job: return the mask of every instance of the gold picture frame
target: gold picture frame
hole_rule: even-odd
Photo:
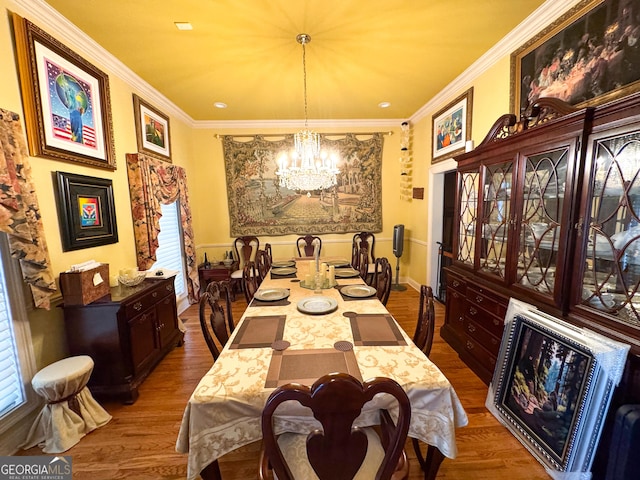
[[[436,163],[457,154],[465,151],[465,143],[471,139],[472,109],[473,97],[473,86],[439,111],[434,114],[432,118],[432,163]]]
[[[28,20],[12,14],[18,67],[29,149],[31,155],[84,164],[111,170],[116,168],[115,152],[110,101],[109,80],[106,74]]]
[[[519,115],[540,97],[558,98],[576,107],[595,106],[627,95],[640,89],[640,1],[630,0],[625,2],[610,0],[583,0],[511,54],[511,77],[510,108],[514,114]]]
[[[171,163],[170,124],[169,117],[147,102],[137,95],[133,94],[134,111],[138,151]]]

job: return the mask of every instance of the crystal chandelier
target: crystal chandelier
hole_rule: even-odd
[[[337,176],[340,172],[337,166],[337,159],[335,155],[330,156],[320,150],[320,135],[308,128],[307,88],[306,73],[306,54],[305,45],[311,41],[309,34],[299,34],[295,39],[302,45],[303,55],[304,104],[305,122],[304,129],[294,135],[294,149],[290,157],[285,153],[281,155],[278,161],[278,169],[275,174],[280,177],[280,186],[292,190],[310,191],[327,189],[337,184]]]

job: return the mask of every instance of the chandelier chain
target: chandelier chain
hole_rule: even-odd
[[[307,91],[307,84],[306,61],[306,50],[305,45],[307,41],[307,37],[304,37],[301,42],[302,44],[303,81],[304,103],[305,127],[305,129],[308,129],[308,112]]]

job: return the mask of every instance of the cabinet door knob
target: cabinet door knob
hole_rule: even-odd
[[[143,306],[142,302],[139,302],[139,301],[135,303],[134,302],[133,309],[137,311],[141,310]]]
[[[461,314],[458,318],[458,320],[461,324],[462,323],[464,322],[464,318]]]

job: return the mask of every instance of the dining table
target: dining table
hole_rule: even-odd
[[[226,454],[262,438],[261,415],[269,395],[280,385],[293,382],[310,385],[322,375],[337,371],[351,374],[360,380],[381,376],[395,379],[406,392],[411,404],[411,421],[408,435],[436,448],[441,458],[455,458],[457,454],[455,430],[468,424],[467,415],[452,385],[441,371],[412,341],[377,297],[373,288],[368,286],[347,261],[339,258],[322,258],[322,265],[331,271],[320,285],[314,273],[321,261],[305,258],[275,261],[217,359],[195,388],[185,408],[176,444],[176,451],[188,455],[187,478],[192,480],[201,475],[203,479],[220,478],[217,460]],[[288,432],[310,433],[320,425],[307,409],[288,403],[281,406],[275,419],[275,433]],[[356,422],[359,427],[379,424],[379,410],[386,407],[393,416],[395,405],[390,396],[378,395],[364,407]]]

